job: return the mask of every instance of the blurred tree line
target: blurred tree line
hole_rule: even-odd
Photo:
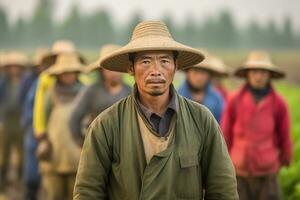
[[[53,6],[50,0],[41,0],[35,10],[33,16],[30,20],[19,19],[12,27],[9,24],[4,10],[0,8],[0,40],[1,48],[32,48],[45,45],[51,45],[55,40],[63,38],[73,40],[79,47],[86,48],[97,48],[105,43],[113,43],[124,44],[128,41],[133,28],[142,18],[139,13],[134,14],[126,26],[117,26],[112,23],[110,14],[105,10],[100,10],[89,15],[82,15],[79,11],[78,7],[74,6],[69,16],[62,22],[58,24],[53,22]],[[291,19],[286,17],[282,26],[278,27],[274,21],[270,20],[267,25],[262,25],[258,22],[254,20],[245,27],[242,28],[237,26],[231,13],[227,10],[223,10],[218,15],[206,18],[203,23],[198,23],[193,17],[187,17],[186,22],[181,26],[176,26],[170,16],[165,16],[162,20],[167,24],[175,39],[196,47],[217,48],[232,48],[236,49],[249,48],[262,48],[283,49],[300,48],[300,33],[294,32]]]

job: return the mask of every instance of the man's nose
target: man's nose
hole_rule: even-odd
[[[151,67],[152,67],[151,72],[151,76],[161,76],[161,65],[159,61],[157,60],[155,60],[155,61]]]

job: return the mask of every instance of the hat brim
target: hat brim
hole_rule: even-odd
[[[229,76],[229,73],[223,72],[222,72],[215,70],[208,66],[204,65],[193,65],[195,66],[191,66],[183,68],[182,70],[186,70],[185,71],[189,69],[192,69],[193,68],[206,70],[212,73],[214,75],[212,76],[221,77],[225,77]]]
[[[7,68],[13,66],[17,66],[21,68],[26,68],[30,65],[22,63],[16,63],[18,62],[14,63],[11,63],[3,65],[2,68]]]
[[[234,72],[234,76],[241,78],[245,78],[247,77],[247,73],[248,71],[253,69],[256,70],[258,69],[263,70],[269,71],[271,74],[271,78],[276,79],[280,79],[285,77],[285,73],[278,70],[276,70],[260,66],[255,66],[257,67],[251,66],[252,67],[248,66],[245,66],[241,67]]]
[[[85,67],[84,68],[83,72],[85,73],[89,73],[102,68],[99,64],[100,62],[100,60],[97,60],[97,61],[90,64]]]
[[[54,66],[46,70],[45,73],[46,73],[52,76],[56,76],[64,73],[73,73],[71,72],[79,73],[83,72],[83,69],[81,65],[77,65],[79,66],[67,67],[69,68],[63,68],[63,66]]]
[[[141,38],[133,40],[123,47],[117,50],[111,54],[104,57],[98,62],[98,66],[102,66],[104,68],[112,71],[116,71],[126,73],[132,64],[129,59],[129,54],[134,53],[146,51],[154,51],[158,50],[169,51],[174,51],[178,52],[177,60],[178,64],[177,69],[181,69],[188,66],[194,65],[201,62],[204,58],[203,54],[199,50],[186,46],[171,39],[162,37],[152,37],[150,38]]]
[[[46,63],[50,63],[50,65],[53,65],[54,64],[56,59],[59,54],[57,53],[50,53],[46,55],[45,55],[42,60],[41,63],[48,62]],[[81,63],[84,64],[86,64],[87,63],[85,58],[78,52],[73,52],[78,55]]]

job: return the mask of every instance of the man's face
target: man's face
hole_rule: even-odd
[[[207,84],[210,81],[211,77],[211,73],[206,70],[198,68],[191,68],[187,70],[187,75],[186,73],[187,80],[190,85],[193,89],[195,91],[200,91],[204,89]]]
[[[105,82],[106,80],[109,84],[115,86],[113,85],[118,85],[122,83],[122,73],[118,72],[112,71],[102,68],[102,72],[101,72]]]
[[[269,83],[270,82],[271,74],[269,71],[260,69],[252,69],[247,72],[248,84],[249,82],[250,86],[256,89],[262,89],[266,87]]]
[[[6,69],[7,74],[11,77],[20,77],[22,73],[22,67],[18,65],[9,65],[11,66],[7,66]]]
[[[78,75],[78,73],[74,72],[69,72],[61,74],[58,76],[58,80],[64,85],[69,86],[74,84],[75,83],[76,83]]]
[[[146,51],[140,52],[135,54],[135,58],[134,60],[133,67],[130,68],[129,73],[133,75],[135,79],[138,89],[140,93],[145,93],[152,96],[159,96],[169,91],[169,88],[173,80],[176,69],[176,65],[174,60],[174,56],[172,51]]]

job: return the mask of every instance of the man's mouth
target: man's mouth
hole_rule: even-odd
[[[162,79],[154,79],[150,80],[147,80],[146,83],[149,84],[162,84],[166,83],[166,81]]]

